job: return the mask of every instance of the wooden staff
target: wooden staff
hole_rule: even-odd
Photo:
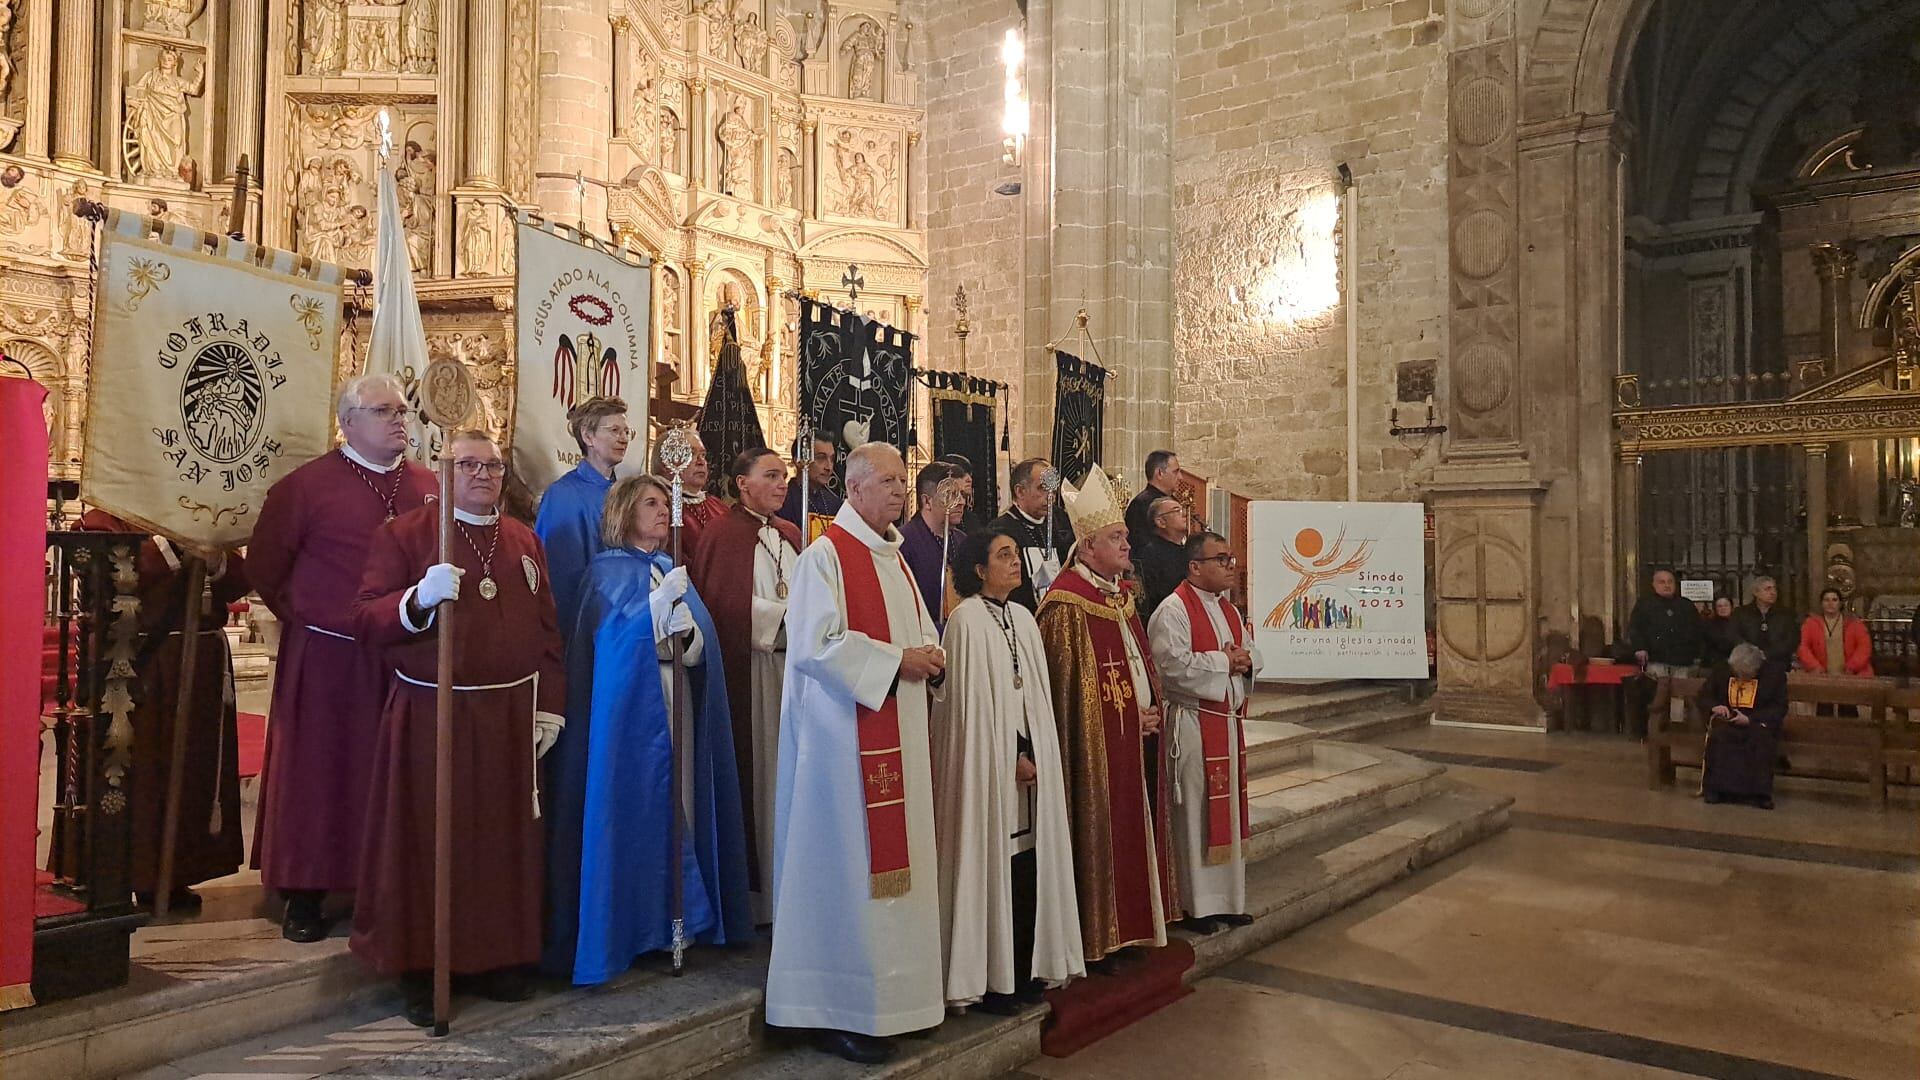
[[[181,630],[182,635],[181,672],[175,706],[166,793],[162,823],[162,835],[153,912],[154,920],[166,919],[169,911],[173,885],[188,729],[192,713],[194,678],[196,672],[202,599],[206,584],[206,563],[199,557],[182,549],[183,567],[186,573]]]
[[[682,856],[686,824],[683,819],[685,777],[681,768],[683,740],[691,725],[684,721],[689,707],[689,686],[684,667],[684,641],[679,633],[670,634],[670,655],[673,701],[669,716],[670,738],[670,796],[672,803],[670,816],[671,962],[673,975],[683,975],[686,945]],[[662,440],[661,459],[671,476],[671,552],[674,565],[680,566],[684,492],[682,474],[692,461],[692,449],[684,428],[676,425]]]
[[[433,1036],[444,1036],[449,1032],[451,945],[452,777],[453,698],[455,601],[442,601],[434,615],[437,638],[433,920]],[[450,434],[464,422],[474,406],[475,390],[470,373],[457,360],[443,359],[430,364],[419,382],[423,411],[431,421]],[[438,561],[453,563],[452,534],[454,527],[453,462],[448,445],[439,461]]]

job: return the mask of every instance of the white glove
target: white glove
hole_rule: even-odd
[[[441,563],[430,566],[416,587],[414,600],[422,610],[431,610],[443,602],[459,598],[461,580],[465,570],[450,563]]]
[[[542,757],[555,743],[565,725],[564,717],[557,714],[536,711],[534,719],[534,746],[536,758]]]
[[[684,566],[677,566],[663,576],[662,581],[652,589],[650,596],[656,598],[664,595],[669,604],[682,598],[691,586],[687,570]]]
[[[665,628],[669,634],[676,635],[686,633],[694,629],[695,623],[690,610],[685,604],[675,604],[668,616]]]
[[[662,641],[673,635],[692,629],[694,623],[689,609],[683,604],[679,604],[662,589],[655,589],[649,597],[649,602],[653,633],[656,641]]]

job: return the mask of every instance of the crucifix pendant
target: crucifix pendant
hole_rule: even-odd
[[[784,600],[788,598],[789,591],[787,583],[780,581],[776,585],[775,594],[777,599]]]
[[[488,576],[482,578],[478,587],[478,592],[482,599],[490,601],[498,596],[498,588],[495,580]]]
[[[1024,685],[1024,681],[1022,675],[1016,672],[1013,678],[1013,685],[1015,689],[1022,689]]]
[[[395,519],[396,515],[392,510],[388,510],[385,515],[385,520],[389,522]]]

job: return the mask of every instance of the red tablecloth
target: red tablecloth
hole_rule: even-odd
[[[1617,686],[1626,679],[1641,672],[1637,665],[1613,664],[1588,664],[1585,680],[1576,680],[1572,666],[1566,663],[1558,663],[1551,669],[1548,685],[1548,690],[1556,690],[1575,685],[1598,686]]]

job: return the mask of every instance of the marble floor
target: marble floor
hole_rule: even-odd
[[[1381,743],[1448,764],[1459,781],[1516,796],[1512,829],[1221,970],[1180,1002],[1069,1059],[1032,1061],[1015,1080],[1195,1076],[1332,1080],[1693,1076],[1771,1078],[1851,1077],[1913,1080],[1920,1067],[1920,795],[1904,787],[1884,813],[1869,808],[1862,785],[1783,780],[1775,812],[1704,804],[1689,795],[1690,772],[1676,788],[1648,791],[1639,746],[1604,736],[1494,732],[1436,727],[1386,737]]]

